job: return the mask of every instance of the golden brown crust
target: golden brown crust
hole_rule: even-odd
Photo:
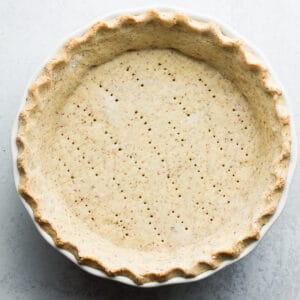
[[[207,270],[216,268],[226,259],[232,259],[238,257],[245,248],[252,242],[260,238],[260,229],[267,222],[269,218],[275,211],[277,207],[271,206],[265,211],[255,220],[256,230],[250,235],[245,237],[229,249],[224,249],[213,254],[211,261],[198,261],[191,270],[186,270],[179,268],[170,269],[160,273],[154,273],[136,274],[129,269],[124,267],[117,270],[111,270],[109,267],[92,257],[81,257],[76,246],[67,241],[61,240],[57,231],[52,227],[51,223],[40,215],[38,201],[30,192],[28,186],[30,179],[26,162],[26,154],[30,146],[26,142],[24,138],[27,132],[27,126],[31,112],[38,108],[40,100],[39,95],[45,86],[51,85],[51,78],[57,69],[69,64],[71,57],[72,51],[92,39],[95,35],[101,31],[113,31],[131,24],[154,22],[159,22],[169,27],[181,25],[187,26],[192,31],[204,33],[210,35],[219,46],[238,53],[245,66],[259,78],[264,88],[265,92],[272,96],[280,125],[283,137],[282,153],[278,162],[278,173],[273,176],[276,176],[276,181],[266,198],[271,199],[275,193],[281,193],[284,186],[287,170],[290,151],[290,137],[289,118],[288,113],[281,96],[281,91],[273,82],[267,69],[259,61],[251,51],[244,46],[242,42],[225,36],[215,24],[207,23],[202,23],[191,20],[185,15],[178,13],[173,14],[171,17],[152,10],[144,14],[136,16],[131,15],[125,16],[106,22],[98,22],[88,29],[84,35],[78,38],[73,38],[66,42],[62,50],[58,53],[57,57],[47,64],[38,78],[31,86],[28,92],[28,99],[23,110],[19,116],[19,126],[17,138],[18,154],[18,158],[17,162],[20,176],[19,191],[22,196],[32,208],[35,220],[52,238],[57,246],[66,250],[72,253],[80,264],[90,266],[101,270],[110,276],[122,275],[131,278],[135,283],[140,284],[152,281],[156,281],[161,282],[177,276],[184,277],[193,277]]]

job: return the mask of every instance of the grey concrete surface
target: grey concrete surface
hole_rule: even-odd
[[[299,138],[300,135],[300,0],[262,0],[248,1],[244,0],[152,1],[134,0],[130,1],[74,0],[38,0],[16,1],[0,0],[0,7],[0,299],[133,299],[282,299],[289,300],[300,299],[300,183],[300,169],[298,164],[290,191],[287,205],[283,213],[253,253],[241,261],[200,282],[145,290],[130,287],[94,277],[82,271],[50,247],[39,235],[27,213],[19,201],[13,182],[9,136],[13,120],[16,114],[26,84],[34,71],[59,44],[64,37],[74,30],[94,20],[99,16],[117,9],[132,8],[147,5],[176,5],[204,15],[209,15],[226,22],[262,50],[271,63],[291,98],[291,109],[295,118]]]

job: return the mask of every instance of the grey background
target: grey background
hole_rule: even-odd
[[[28,215],[18,199],[13,182],[10,147],[10,130],[27,82],[35,70],[69,33],[102,15],[117,9],[132,8],[147,5],[176,5],[204,15],[210,15],[227,23],[263,51],[289,94],[291,101],[291,109],[295,118],[298,134],[300,138],[300,21],[300,2],[296,0],[264,0],[248,1],[244,0],[164,1],[106,1],[94,0],[86,1],[74,0],[48,1],[44,0],[10,1],[0,0],[0,201],[0,299],[167,299],[300,299],[300,205],[299,201],[300,187],[299,183],[300,169],[298,165],[290,191],[287,205],[283,213],[253,253],[238,263],[228,267],[208,279],[195,283],[144,290],[126,286],[94,277],[82,271],[50,247],[39,235]]]

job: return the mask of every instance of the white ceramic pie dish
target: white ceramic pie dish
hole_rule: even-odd
[[[170,284],[189,282],[203,279],[215,273],[226,266],[231,264],[237,261],[252,251],[280,214],[287,200],[288,192],[296,162],[297,153],[296,152],[296,141],[295,132],[293,124],[293,120],[291,120],[292,140],[291,157],[289,167],[288,175],[283,193],[275,214],[271,218],[268,223],[264,226],[260,232],[261,236],[260,240],[251,243],[242,253],[237,259],[231,259],[224,262],[216,269],[207,271],[193,278],[188,278],[176,277],[164,282],[154,282],[146,283],[142,285],[138,285],[128,278],[123,276],[110,277],[101,271],[91,267],[80,265],[78,263],[74,256],[69,252],[59,248],[55,245],[52,239],[38,224],[34,219],[31,208],[23,198],[21,197],[22,202],[29,213],[34,223],[39,231],[46,241],[80,267],[86,271],[97,276],[105,278],[113,279],[126,284],[143,287],[152,287]],[[211,18],[202,17],[177,8],[154,8],[161,11],[166,11],[170,10],[175,11],[182,11],[192,18],[205,21],[211,21],[219,25],[223,32],[227,35],[231,37],[239,38],[239,35],[234,32],[225,25]],[[16,186],[18,186],[19,178],[16,161],[17,153],[17,149],[15,141],[17,130],[17,121],[16,119],[12,132],[12,150],[14,169],[14,174]],[[119,12],[98,18],[104,20],[114,18],[127,13],[141,13],[146,11],[150,8],[145,8],[143,9]],[[247,42],[245,42],[255,53],[256,55],[262,59],[274,78],[276,78],[276,76],[269,65],[259,51],[258,51]],[[21,111],[25,103],[27,89],[36,77],[39,71],[44,64],[42,64],[32,78],[29,83],[25,91],[20,108]],[[91,24],[70,35],[74,37],[80,36]],[[288,107],[288,101],[286,93],[284,92],[285,97]],[[56,50],[49,56],[52,57]],[[66,41],[64,40],[58,48]]]

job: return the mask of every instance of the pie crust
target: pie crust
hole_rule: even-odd
[[[80,263],[102,270],[109,276],[123,275],[140,284],[152,281],[164,281],[176,276],[193,277],[208,270],[217,268],[224,260],[236,258],[252,242],[260,238],[260,230],[276,210],[287,175],[290,151],[290,132],[289,117],[281,91],[261,61],[243,42],[225,35],[216,24],[191,19],[180,13],[165,13],[152,10],[142,14],[123,16],[109,21],[96,23],[80,37],[70,39],[40,73],[29,88],[25,106],[19,116],[17,140],[18,151],[19,191],[32,208],[36,222],[53,238],[56,245],[71,252]]]

